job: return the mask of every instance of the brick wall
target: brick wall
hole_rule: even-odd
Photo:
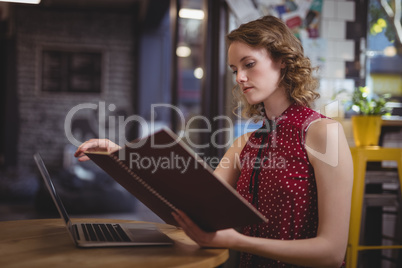
[[[133,91],[135,87],[135,55],[134,51],[135,43],[134,26],[135,15],[111,11],[66,10],[31,8],[17,8],[15,12],[15,28],[17,52],[17,73],[16,90],[18,90],[20,131],[18,145],[18,166],[27,166],[32,165],[32,156],[35,151],[39,151],[47,163],[52,166],[59,166],[62,162],[64,147],[70,143],[66,136],[64,127],[66,115],[75,106],[84,103],[92,103],[98,105],[104,102],[106,109],[106,114],[111,113],[108,108],[110,104],[114,104],[117,111],[123,111],[127,115],[131,115],[133,110]],[[57,47],[65,49],[89,49],[101,51],[104,57],[103,66],[102,93],[84,93],[42,92],[40,83],[41,71],[41,50],[44,46]],[[92,130],[93,136],[97,134],[97,111],[90,109],[75,114],[74,118],[88,123],[88,127]],[[84,137],[74,137],[78,139],[90,138],[91,134]]]

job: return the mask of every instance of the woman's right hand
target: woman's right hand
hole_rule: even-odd
[[[76,156],[80,162],[88,161],[89,160],[88,156],[85,155],[84,152],[89,151],[93,151],[112,152],[122,148],[113,142],[107,139],[91,139],[81,144],[78,148],[74,154],[75,158]]]

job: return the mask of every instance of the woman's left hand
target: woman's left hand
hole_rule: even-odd
[[[236,230],[232,229],[227,229],[221,230],[214,232],[207,232],[203,230],[190,219],[183,211],[177,210],[177,211],[172,213],[172,214],[177,222],[186,234],[199,245],[202,247],[230,248],[234,241],[236,237],[240,235]]]

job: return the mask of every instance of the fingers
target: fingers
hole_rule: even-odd
[[[179,224],[180,226],[188,228],[198,228],[198,227],[184,212],[180,210],[176,210],[176,212],[173,212],[173,215]]]
[[[78,148],[74,155],[77,157],[81,155],[83,155],[84,152],[89,150],[90,149],[102,149],[102,145],[105,145],[105,143],[101,143],[100,140],[95,139],[91,139],[81,144]]]
[[[78,160],[82,162],[86,161],[90,159],[83,153],[86,151],[106,151],[110,152],[120,148],[117,144],[114,143],[107,139],[92,139],[83,143],[79,146],[74,154],[74,156],[78,158]]]
[[[84,155],[80,157],[78,157],[78,161],[80,162],[84,162],[90,160],[90,158],[88,156]]]
[[[179,225],[183,230],[186,234],[186,235],[196,242],[196,236],[195,238],[191,229],[187,224],[185,219],[183,219],[187,216],[185,215],[180,211],[178,209],[176,212],[172,212],[172,214],[175,219]]]
[[[188,236],[197,243],[201,246],[205,245],[204,244],[203,240],[207,234],[206,232],[205,232],[188,217],[183,211],[177,210],[171,214],[173,215],[173,216],[177,222],[186,234]]]
[[[177,210],[174,212],[172,212],[172,215],[175,219],[179,225],[180,227],[185,228],[186,226],[185,222],[184,221],[180,215],[179,212],[181,211]]]

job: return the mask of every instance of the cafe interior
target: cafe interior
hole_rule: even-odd
[[[184,133],[186,144],[213,168],[236,137],[259,128],[262,124],[236,116],[239,110],[233,100],[232,90],[236,82],[227,62],[225,35],[243,23],[268,14],[281,18],[302,42],[305,54],[317,68],[320,98],[315,101],[313,109],[338,121],[343,125],[353,157],[354,181],[346,267],[374,267],[393,268],[402,267],[402,32],[401,1],[356,0],[27,0],[1,0],[0,8],[0,222],[55,218],[59,216],[43,184],[32,155],[39,152],[47,166],[66,209],[73,218],[107,218],[164,223],[159,217],[90,161],[81,163],[73,155],[80,143],[93,138],[108,138],[121,145],[165,127],[179,135]],[[221,267],[235,267],[238,255],[233,251]],[[365,111],[364,101],[370,101],[384,104],[375,111]],[[377,121],[358,123],[356,118],[364,114],[376,115]],[[361,131],[371,137],[359,137]],[[374,124],[378,129],[367,129]]]

